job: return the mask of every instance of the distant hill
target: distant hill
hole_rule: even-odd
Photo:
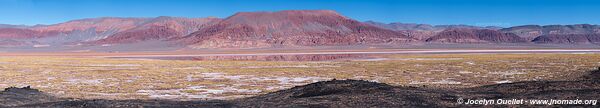
[[[235,48],[262,47],[285,46],[309,46],[332,45],[380,44],[383,43],[398,43],[411,42],[415,40],[399,32],[380,28],[359,22],[343,16],[333,11],[325,10],[307,10],[303,11],[291,11],[269,12],[246,12],[238,13],[225,19],[217,24],[201,29],[181,39],[186,43],[188,43],[195,47],[206,48]]]
[[[139,49],[145,47],[171,47],[175,46],[183,48],[256,48],[285,47],[343,46],[348,45],[389,45],[424,44],[430,43],[443,44],[449,43],[460,44],[487,43],[485,44],[508,43],[537,44],[596,44],[600,30],[600,26],[587,24],[567,25],[527,25],[504,28],[491,26],[487,27],[464,25],[436,25],[405,23],[392,23],[386,24],[373,21],[361,22],[352,19],[330,10],[289,10],[274,12],[240,12],[224,19],[216,18],[192,18],[170,17],[165,16],[152,18],[127,18],[109,17],[93,18],[74,20],[58,24],[29,26],[0,24],[0,47],[25,48],[60,48],[64,49],[86,47],[112,49],[108,47],[115,45],[121,45],[132,46]]]
[[[600,26],[596,25],[584,24],[578,24],[574,25],[548,25],[544,26],[536,25],[530,25],[518,26],[501,29],[500,31],[509,33],[513,33],[519,35],[519,36],[529,40],[532,40],[537,37],[547,35],[555,35],[553,36],[563,35],[563,36],[571,34],[599,34],[600,32]]]
[[[524,43],[529,42],[524,39],[514,34],[510,33],[503,33],[495,30],[483,29],[447,29],[426,40],[426,42],[445,43]]]
[[[179,36],[183,36],[193,32],[203,27],[221,20],[217,18],[187,18],[167,17],[145,18],[126,18],[104,17],[102,18],[94,18],[75,20],[57,24],[15,28],[0,28],[0,40],[5,40],[20,41],[17,43],[30,43],[34,42],[41,44],[45,44],[59,47],[63,47],[65,45],[92,45],[115,44],[127,44],[144,41],[155,40],[164,40]],[[35,44],[20,44],[16,46],[32,46]]]

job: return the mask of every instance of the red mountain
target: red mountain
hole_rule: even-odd
[[[386,43],[401,43],[413,41],[415,39],[407,37],[404,33],[383,29],[359,22],[340,15],[334,11],[324,10],[309,10],[307,11],[290,11],[268,12],[242,12],[229,17],[215,25],[209,26],[180,39],[180,40],[197,48],[240,48],[263,47],[286,46],[308,46],[331,45],[377,44]]]
[[[130,29],[141,23],[148,18],[118,18],[106,17],[104,18],[94,18],[77,20],[69,21],[68,22],[50,25],[45,25],[22,27],[4,28],[0,28],[0,37],[18,39],[44,38],[50,42],[47,43],[54,43],[73,42],[73,41],[77,42],[89,40],[94,40],[106,37],[106,35]],[[47,39],[48,38],[55,38],[53,39]]]
[[[15,39],[32,38],[37,38],[52,35],[56,35],[59,33],[57,32],[52,31],[44,32],[36,31],[28,29],[16,28],[0,28],[0,38],[8,38]]]
[[[139,24],[150,18],[124,18],[108,17],[104,17],[102,18],[90,18],[86,19],[74,20],[63,23],[56,24],[44,26],[39,26],[33,27],[30,29],[37,31],[50,31],[65,32],[67,33],[75,31],[83,31],[87,30],[92,29],[97,32],[116,31],[122,31],[136,27]]]
[[[37,31],[30,30],[26,29],[12,28],[0,28],[0,38],[31,38],[39,36]]]
[[[53,44],[53,46],[74,45],[78,43],[88,43],[93,45],[102,44],[121,44],[145,41],[150,40],[165,40],[171,38],[184,36],[210,24],[220,21],[218,18],[186,18],[168,17],[146,18],[126,18],[104,17],[102,18],[94,18],[75,20],[57,24],[25,27],[17,26],[3,26],[0,30],[0,39],[14,39],[10,41],[19,41],[25,43],[33,43],[30,41],[41,40],[38,44]],[[18,44],[21,45],[30,46],[30,44]]]
[[[165,26],[153,26],[143,29],[133,30],[129,30],[121,32],[111,35],[107,38],[96,41],[92,43],[103,44],[126,43],[136,42],[141,41],[152,40],[167,39],[171,37],[182,35],[182,34],[171,28],[169,28]]]
[[[217,18],[187,18],[165,17],[159,17],[157,18],[151,19],[141,24],[137,25],[133,28],[122,31],[109,36],[106,38],[92,42],[95,43],[105,44],[120,43],[126,43],[142,41],[151,40],[165,40],[186,35],[198,30],[199,29],[213,24],[221,20]]]
[[[526,40],[514,34],[510,33],[503,33],[495,30],[483,29],[447,29],[426,40],[426,42],[441,43],[522,43],[527,42]]]
[[[29,26],[0,24],[0,47],[34,47],[39,46],[50,47],[67,47],[72,48],[93,46],[110,46],[118,44],[124,44],[113,48],[121,48],[122,46],[145,47],[149,45],[174,49],[184,46],[195,48],[249,48],[282,47],[325,46],[346,45],[363,45],[386,44],[392,45],[423,42],[432,43],[525,43],[560,44],[600,43],[600,26],[587,24],[567,25],[549,25],[545,26],[533,25],[519,26],[501,29],[497,27],[483,27],[463,25],[436,25],[401,23],[392,23],[388,24],[373,22],[360,22],[343,16],[333,11],[325,10],[292,10],[290,11],[268,12],[240,12],[225,19],[213,18],[187,18],[167,17],[145,18],[120,18],[112,17],[94,18],[75,20],[57,24]],[[111,50],[112,47],[102,48]]]

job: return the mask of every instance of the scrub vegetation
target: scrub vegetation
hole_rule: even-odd
[[[219,99],[233,99],[258,95],[319,81],[334,79],[358,79],[379,82],[397,86],[471,87],[494,84],[524,81],[549,80],[579,75],[600,65],[600,54],[424,54],[418,55],[398,54],[396,55],[381,55],[376,58],[368,58],[325,61],[229,61],[225,60],[211,61],[128,59],[85,57],[17,56],[8,56],[0,57],[0,88],[31,86],[51,94],[62,97],[90,99],[167,99],[190,100]]]

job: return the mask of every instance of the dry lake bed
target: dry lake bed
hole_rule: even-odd
[[[90,99],[158,99],[193,100],[233,99],[258,95],[319,81],[335,79],[360,79],[400,86],[466,87],[523,81],[549,80],[577,75],[600,66],[600,54],[595,50],[540,50],[536,51],[522,50],[505,51],[483,50],[472,52],[465,50],[456,50],[452,51],[428,51],[404,53],[394,52],[382,52],[376,53],[372,51],[342,53],[344,52],[294,53],[229,54],[157,55],[121,55],[115,54],[96,56],[83,56],[29,55],[25,56],[13,55],[0,56],[0,88],[31,86],[40,90],[60,97]]]

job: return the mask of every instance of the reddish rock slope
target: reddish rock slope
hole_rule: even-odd
[[[151,40],[165,40],[186,35],[198,30],[199,29],[213,24],[221,20],[217,18],[187,18],[165,17],[157,17],[149,20],[144,23],[140,24],[133,28],[116,33],[107,37],[107,38],[92,42],[94,43],[101,44],[128,43]]]
[[[47,36],[51,36],[59,34],[58,32],[52,31],[36,31],[28,29],[16,28],[0,28],[0,38],[10,38],[14,39],[33,38],[37,38]]]
[[[217,24],[202,29],[189,35],[184,38],[180,38],[180,40],[197,48],[249,48],[262,47],[285,46],[308,46],[331,45],[345,45],[368,44],[395,43],[401,43],[413,41],[415,40],[406,36],[403,33],[376,27],[353,20],[343,16],[333,11],[325,10],[309,10],[305,11],[291,11],[269,12],[246,12],[238,13]]]

